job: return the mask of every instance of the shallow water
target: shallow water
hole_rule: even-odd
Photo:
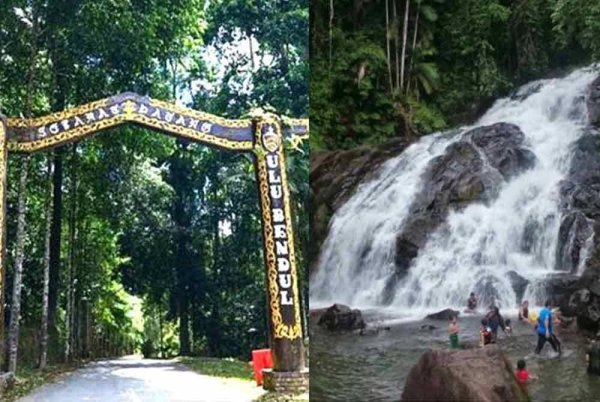
[[[431,348],[449,348],[447,321],[420,320],[393,325],[389,330],[381,330],[377,334],[361,336],[356,333],[333,334],[314,325],[316,320],[312,320],[311,331],[311,376],[310,395],[311,401],[399,401],[406,378],[411,368],[425,351]],[[557,358],[548,343],[539,357],[533,354],[537,339],[532,326],[518,322],[515,316],[504,316],[513,322],[513,337],[507,338],[500,329],[498,344],[505,350],[514,366],[519,358],[525,358],[529,371],[540,378],[530,384],[529,391],[533,401],[600,401],[600,377],[586,374],[585,341],[579,336],[565,331],[556,333],[562,343],[563,357]],[[460,342],[473,344],[478,342],[480,316],[460,318]],[[366,311],[363,315],[368,324],[377,324],[383,317],[376,311]],[[426,324],[437,326],[434,330],[420,330],[421,326]]]

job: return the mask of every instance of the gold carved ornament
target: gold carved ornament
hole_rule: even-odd
[[[271,319],[274,327],[274,337],[294,340],[302,336],[297,278],[294,249],[294,241],[290,216],[289,196],[285,162],[283,154],[283,148],[280,146],[276,153],[280,161],[281,183],[283,191],[285,219],[288,241],[288,249],[293,296],[294,324],[290,325],[284,323],[279,299],[278,273],[276,261],[274,235],[271,213],[271,201],[269,195],[269,188],[266,163],[266,151],[262,144],[262,129],[263,125],[269,124],[275,127],[277,131],[277,135],[281,136],[280,126],[274,118],[266,117],[258,121],[256,129],[256,152],[260,198],[261,198],[265,248],[265,256],[267,268],[267,278]]]
[[[48,136],[44,138],[27,142],[11,141],[8,145],[11,151],[32,152],[74,141],[81,139],[98,131],[113,127],[128,122],[135,122],[162,131],[166,133],[230,150],[249,151],[253,149],[253,144],[252,140],[244,141],[237,141],[201,132],[144,115],[135,110],[135,101],[128,99],[119,104],[112,104],[108,98],[42,117],[27,119],[8,119],[8,126],[16,128],[32,128],[56,124],[63,120],[72,118],[104,108],[116,105],[123,105],[123,113],[115,115],[74,128],[66,130],[58,134]],[[246,128],[251,129],[252,120],[231,120],[160,101],[150,99],[150,106],[159,107],[167,111],[180,114],[184,117],[191,118],[230,128]]]

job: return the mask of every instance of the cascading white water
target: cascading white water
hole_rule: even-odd
[[[497,303],[504,307],[514,307],[516,300],[509,274],[512,270],[531,282],[524,297],[533,297],[536,281],[554,270],[560,220],[558,185],[568,172],[572,151],[570,146],[583,134],[587,114],[584,95],[588,86],[598,73],[595,67],[577,70],[565,78],[544,80],[529,84],[518,90],[517,95],[526,94],[534,87],[538,90],[530,95],[501,99],[471,128],[501,122],[517,124],[525,135],[525,145],[538,157],[534,167],[502,185],[497,199],[486,205],[477,202],[458,212],[450,213],[444,225],[451,230],[437,230],[430,237],[397,287],[391,307],[404,310],[422,311],[463,305],[470,292],[479,289],[493,295]],[[377,306],[387,280],[394,273],[396,236],[401,229],[412,201],[422,187],[421,175],[434,157],[441,155],[449,144],[460,139],[461,134],[455,133],[428,135],[407,149],[399,156],[388,161],[380,168],[376,179],[361,185],[354,194],[333,216],[328,235],[323,245],[315,275],[310,280],[310,298],[312,306],[324,305],[334,301],[364,308]],[[522,251],[521,242],[526,226],[537,227],[530,253]]]

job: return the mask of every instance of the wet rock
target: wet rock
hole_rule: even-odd
[[[363,336],[376,335],[380,333],[382,331],[387,331],[391,330],[391,327],[387,326],[382,326],[384,327],[367,327],[359,330],[359,335]]]
[[[518,302],[521,302],[525,291],[529,283],[529,281],[514,271],[508,272],[508,276],[516,296]]]
[[[579,278],[576,274],[564,273],[557,273],[547,277],[544,281],[545,292],[550,298],[553,305],[558,306],[562,308],[569,300],[573,292],[577,289],[577,285]]]
[[[510,97],[511,100],[515,100],[522,101],[534,94],[539,92],[539,91],[543,86],[543,82],[535,82],[524,86],[515,91]]]
[[[426,325],[422,325],[420,328],[421,331],[431,331],[436,329],[439,328],[433,325],[425,324]]]
[[[437,320],[450,320],[450,318],[456,316],[457,318],[460,313],[460,312],[455,310],[449,309],[445,309],[436,313],[430,314],[426,316],[426,319]]]
[[[486,156],[489,163],[497,169],[505,178],[509,178],[535,165],[536,157],[530,150],[522,147],[523,142],[525,137],[521,130],[516,125],[505,123],[499,123],[491,126],[474,129],[466,136],[477,146],[482,149]]]
[[[600,128],[600,76],[591,83],[589,90],[589,94],[587,102],[588,116],[590,124]]]
[[[563,216],[559,230],[558,244],[556,250],[556,268],[573,274],[577,273],[581,261],[582,253],[593,232],[591,221],[589,221],[581,211],[573,211],[567,213]]]
[[[352,195],[359,184],[363,181],[368,180],[375,175],[378,167],[388,159],[400,154],[412,142],[404,138],[398,138],[377,146],[364,146],[350,150],[311,152],[310,177],[310,201],[311,207],[310,222],[311,238],[309,254],[309,260],[312,261],[310,269],[314,268],[321,245],[327,234],[330,220],[336,210]]]
[[[528,397],[516,380],[512,366],[506,357],[496,345],[491,345],[486,347],[459,351],[431,350],[423,354],[420,359],[411,370],[407,378],[401,400],[405,402],[422,401],[475,401],[488,402],[511,402],[530,401]]]
[[[322,326],[331,331],[347,331],[359,329],[364,329],[366,326],[363,320],[361,311],[357,309],[352,309],[347,306],[339,304],[334,304],[323,313],[319,319],[318,325]]]
[[[572,292],[566,309],[569,314],[567,315],[575,315],[577,318],[577,324],[578,328],[585,331],[596,332],[600,329],[600,297],[586,288],[582,288]],[[595,283],[591,285],[595,287]],[[561,306],[561,312],[563,309]]]
[[[395,273],[391,275],[386,285],[382,300],[384,304],[392,301],[396,285],[405,274],[411,263],[428,239],[432,232],[440,227],[450,211],[460,210],[475,202],[488,203],[497,197],[499,187],[506,180],[533,166],[535,162],[535,156],[523,146],[524,135],[516,125],[504,123],[498,123],[488,126],[478,127],[463,135],[463,139],[450,145],[443,154],[432,160],[423,176],[424,187],[416,196],[410,208],[410,214],[396,240]]]
[[[573,146],[573,154],[568,175],[560,185],[560,205],[562,214],[557,247],[556,270],[581,274],[580,278],[573,284],[567,287],[560,298],[561,309],[566,314],[576,316],[578,327],[583,330],[596,332],[600,327],[600,259],[600,137],[595,130],[589,130]],[[588,104],[591,122],[598,126],[599,96],[600,76],[591,87],[589,101],[593,101],[593,105]]]

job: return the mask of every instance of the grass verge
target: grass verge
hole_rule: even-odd
[[[179,357],[178,360],[200,374],[219,377],[230,378],[235,378],[243,380],[253,381],[254,377],[251,366],[247,362],[243,362],[232,358],[218,359],[220,358],[196,357]]]
[[[36,388],[47,383],[55,380],[62,375],[79,367],[75,364],[62,364],[50,366],[43,370],[28,368],[23,368],[18,370],[16,375],[14,387],[0,396],[0,400],[8,402],[12,402],[28,394]]]
[[[309,394],[307,393],[297,395],[279,394],[281,393],[268,392],[253,401],[254,402],[309,402]]]

